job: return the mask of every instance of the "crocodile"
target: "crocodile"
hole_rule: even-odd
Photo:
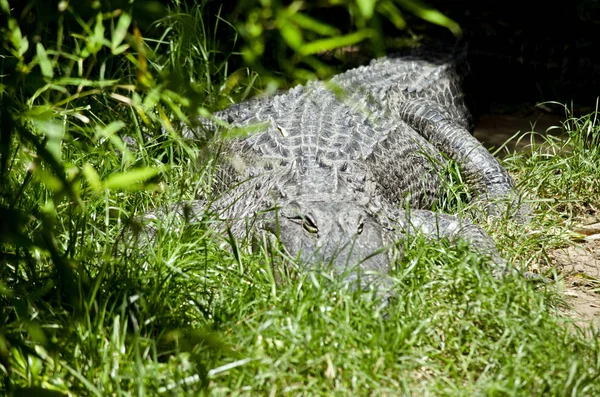
[[[238,131],[252,131],[233,138],[220,140],[213,148],[219,152],[213,185],[215,199],[207,205],[203,199],[188,203],[181,212],[190,221],[198,219],[207,211],[216,212],[235,238],[277,244],[290,256],[306,266],[330,265],[349,282],[358,281],[364,288],[389,274],[393,261],[392,247],[409,234],[420,232],[431,238],[445,238],[452,242],[466,240],[475,252],[488,257],[494,274],[505,274],[509,267],[486,232],[468,218],[433,211],[434,203],[444,197],[443,175],[440,171],[450,159],[456,160],[475,200],[482,202],[489,214],[525,218],[529,211],[527,205],[523,205],[512,178],[499,162],[470,132],[471,123],[462,88],[461,61],[453,54],[433,57],[415,53],[407,55],[384,57],[332,77],[329,81],[312,81],[275,95],[254,98],[213,114],[212,122],[202,118],[196,127],[183,127],[183,136],[205,136],[207,129],[215,129],[217,124],[225,124]]]

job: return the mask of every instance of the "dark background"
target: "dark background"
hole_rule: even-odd
[[[572,102],[575,108],[581,111],[588,111],[593,108],[600,93],[600,42],[600,2],[596,0],[565,1],[560,2],[524,1],[476,1],[456,0],[448,1],[434,0],[429,2],[461,25],[469,48],[468,56],[472,74],[471,78],[473,93],[478,99],[475,111],[495,110],[500,112],[503,106],[508,108],[543,101],[558,101],[568,104]]]
[[[496,0],[492,1],[462,0],[426,0],[425,4],[440,11],[460,25],[463,31],[461,41],[467,44],[471,76],[467,87],[469,96],[478,100],[470,105],[475,115],[490,112],[511,112],[546,101],[557,101],[572,106],[576,113],[589,112],[595,108],[596,100],[600,93],[600,0],[582,0],[554,2],[533,0]],[[451,45],[457,41],[447,28],[436,26],[405,11],[404,16],[407,21],[407,30],[400,31],[382,17],[380,22],[388,44],[396,38],[420,36],[426,39]],[[345,30],[344,24],[351,18],[340,8],[321,9],[315,16]],[[243,1],[224,3],[211,1],[207,10],[218,6],[225,16],[230,15],[233,22],[243,17]],[[272,59],[271,67],[276,70],[277,59]],[[365,55],[372,57],[372,48],[368,48]],[[387,51],[394,52],[395,48],[388,46]],[[267,66],[269,63],[268,54],[265,54]]]

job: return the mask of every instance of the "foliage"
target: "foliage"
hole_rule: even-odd
[[[0,271],[0,361],[5,378],[4,390],[22,382],[40,384],[39,371],[67,370],[69,375],[61,382],[43,387],[55,390],[71,389],[74,381],[80,384],[90,393],[101,394],[109,390],[94,387],[93,374],[88,380],[82,373],[101,364],[111,353],[98,347],[110,340],[114,349],[123,349],[131,343],[127,356],[157,354],[148,350],[154,342],[138,326],[141,320],[156,325],[148,332],[161,334],[159,323],[176,317],[177,310],[167,307],[173,302],[161,300],[153,289],[161,276],[146,278],[135,277],[114,255],[113,246],[127,220],[141,206],[146,207],[153,196],[160,195],[166,178],[194,161],[197,154],[174,133],[167,114],[174,114],[182,123],[188,120],[184,108],[202,105],[214,89],[210,80],[177,79],[163,72],[164,68],[181,71],[204,67],[186,75],[219,77],[221,72],[209,53],[205,58],[186,56],[194,65],[181,65],[164,37],[171,32],[175,37],[194,16],[162,18],[166,11],[159,2],[141,2],[122,8],[111,8],[98,2],[85,6],[63,2],[44,15],[47,5],[33,1],[23,7],[11,7],[7,0],[1,0],[3,23],[2,103],[1,116],[3,126],[0,138],[0,241],[2,264]],[[169,315],[142,319],[130,309],[143,291],[148,291],[149,301],[166,303],[159,311]],[[200,25],[191,34],[207,39]],[[180,44],[177,55],[191,50]],[[171,134],[157,134],[161,127]],[[149,15],[157,22],[146,23]],[[190,329],[187,334],[199,333]]]
[[[539,197],[543,201],[541,205],[548,211],[552,210],[560,212],[565,216],[572,217],[576,214],[594,213],[599,210],[595,198],[595,194],[600,191],[600,178],[598,178],[598,164],[597,160],[600,156],[600,123],[598,119],[598,102],[594,113],[577,116],[565,105],[553,103],[547,105],[557,105],[564,110],[565,120],[562,126],[557,126],[550,131],[555,130],[564,131],[564,136],[556,136],[552,134],[543,137],[543,145],[535,144],[534,135],[530,136],[533,149],[530,153],[513,156],[506,161],[516,172],[520,172],[530,187],[536,191]],[[556,197],[566,198],[560,205],[556,206]]]
[[[419,1],[411,0],[329,0],[317,2],[299,1],[284,2],[277,0],[245,0],[237,2],[232,14],[233,19],[240,17],[240,22],[236,25],[240,34],[244,40],[242,55],[245,62],[263,75],[269,72],[269,61],[273,60],[277,67],[298,81],[304,81],[317,77],[321,78],[328,77],[336,71],[329,62],[323,60],[324,55],[330,54],[342,61],[362,47],[367,58],[383,55],[391,49],[416,43],[417,34],[407,35],[400,34],[408,28],[406,12],[415,17],[446,28],[456,36],[460,36],[461,32],[459,25],[438,11]],[[401,36],[405,39],[398,41]]]
[[[368,40],[377,52],[387,45],[378,24],[386,17],[398,28],[403,27],[401,8],[455,30],[456,26],[414,1],[323,2],[311,9],[307,3],[238,2],[236,10],[214,10],[209,2],[189,6],[180,1],[78,2],[32,0],[13,4],[0,0],[2,43],[0,169],[0,394],[31,395],[143,395],[197,393],[303,393],[429,391],[436,394],[546,393],[557,394],[597,393],[598,343],[572,331],[549,308],[554,295],[519,280],[494,280],[468,248],[433,244],[418,237],[405,242],[405,254],[394,274],[398,295],[387,307],[370,292],[349,291],[329,274],[306,272],[264,253],[249,254],[247,248],[211,232],[209,227],[176,228],[170,233],[160,233],[152,246],[141,249],[122,238],[135,216],[154,208],[193,198],[209,189],[209,162],[200,143],[192,145],[180,137],[175,126],[252,94],[256,86],[268,86],[270,80],[247,70],[237,56],[259,69],[268,67],[266,48],[278,42],[276,55],[291,78],[302,79],[334,72],[324,68],[319,54]],[[598,164],[598,153],[578,140],[583,154],[571,158],[568,150],[556,154],[557,161]],[[594,167],[570,175],[575,185],[578,178],[597,194],[598,185],[585,175],[598,175]],[[338,26],[316,16],[321,10],[344,11]],[[573,191],[557,181],[551,194],[562,199]],[[573,123],[574,138],[590,129]],[[542,162],[539,157],[523,166],[531,171]],[[523,246],[540,244],[539,235]],[[577,200],[585,199],[585,191],[578,191]]]

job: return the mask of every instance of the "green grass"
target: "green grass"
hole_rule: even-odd
[[[210,170],[203,149],[182,141],[175,132],[162,135],[161,126],[170,131],[167,113],[182,122],[198,108],[219,109],[231,96],[239,99],[253,90],[256,75],[228,70],[230,54],[216,52],[215,28],[203,23],[201,8],[175,10],[155,23],[159,32],[146,38],[147,75],[141,74],[140,48],[130,40],[129,56],[114,54],[106,45],[93,56],[80,51],[94,33],[95,16],[79,31],[85,39],[71,38],[68,56],[28,58],[13,43],[11,59],[30,68],[21,81],[30,82],[25,91],[3,80],[3,115],[13,120],[13,134],[2,138],[2,238],[0,242],[0,394],[45,395],[289,395],[595,395],[600,393],[600,348],[598,331],[581,329],[562,313],[557,284],[536,285],[517,277],[498,280],[466,245],[453,246],[415,236],[403,242],[404,255],[392,271],[395,296],[386,306],[373,291],[353,292],[332,274],[307,271],[261,252],[252,253],[242,241],[235,250],[226,236],[212,234],[209,223],[162,232],[151,246],[123,248],[122,232],[137,214],[207,193]],[[536,207],[530,225],[498,219],[485,224],[506,258],[519,268],[539,270],[552,277],[554,270],[543,266],[551,249],[570,244],[572,222],[598,210],[600,193],[600,128],[595,113],[580,118],[567,115],[565,140],[552,139],[528,152],[506,157],[505,164]],[[456,172],[456,182],[450,185],[448,209],[461,208],[465,195]],[[98,92],[83,80],[119,80]],[[118,26],[119,16],[103,14],[105,28]],[[90,73],[85,79],[70,59],[79,59]],[[122,137],[134,138],[136,149],[126,150]],[[74,85],[58,81],[60,75],[79,79]],[[56,76],[37,66],[48,61]],[[5,74],[15,72],[5,63]],[[129,104],[114,93],[132,99]]]

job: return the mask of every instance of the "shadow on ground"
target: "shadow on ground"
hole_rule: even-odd
[[[534,110],[529,112],[517,113],[497,114],[487,113],[480,116],[475,126],[474,135],[490,149],[496,149],[502,146],[512,137],[517,133],[520,135],[534,131],[539,134],[532,134],[537,143],[543,143],[543,135],[555,135],[559,136],[562,132],[561,126],[564,118],[554,114]],[[530,144],[531,134],[525,138],[520,140],[514,139],[507,143],[505,147],[510,151],[519,150],[525,150]]]

